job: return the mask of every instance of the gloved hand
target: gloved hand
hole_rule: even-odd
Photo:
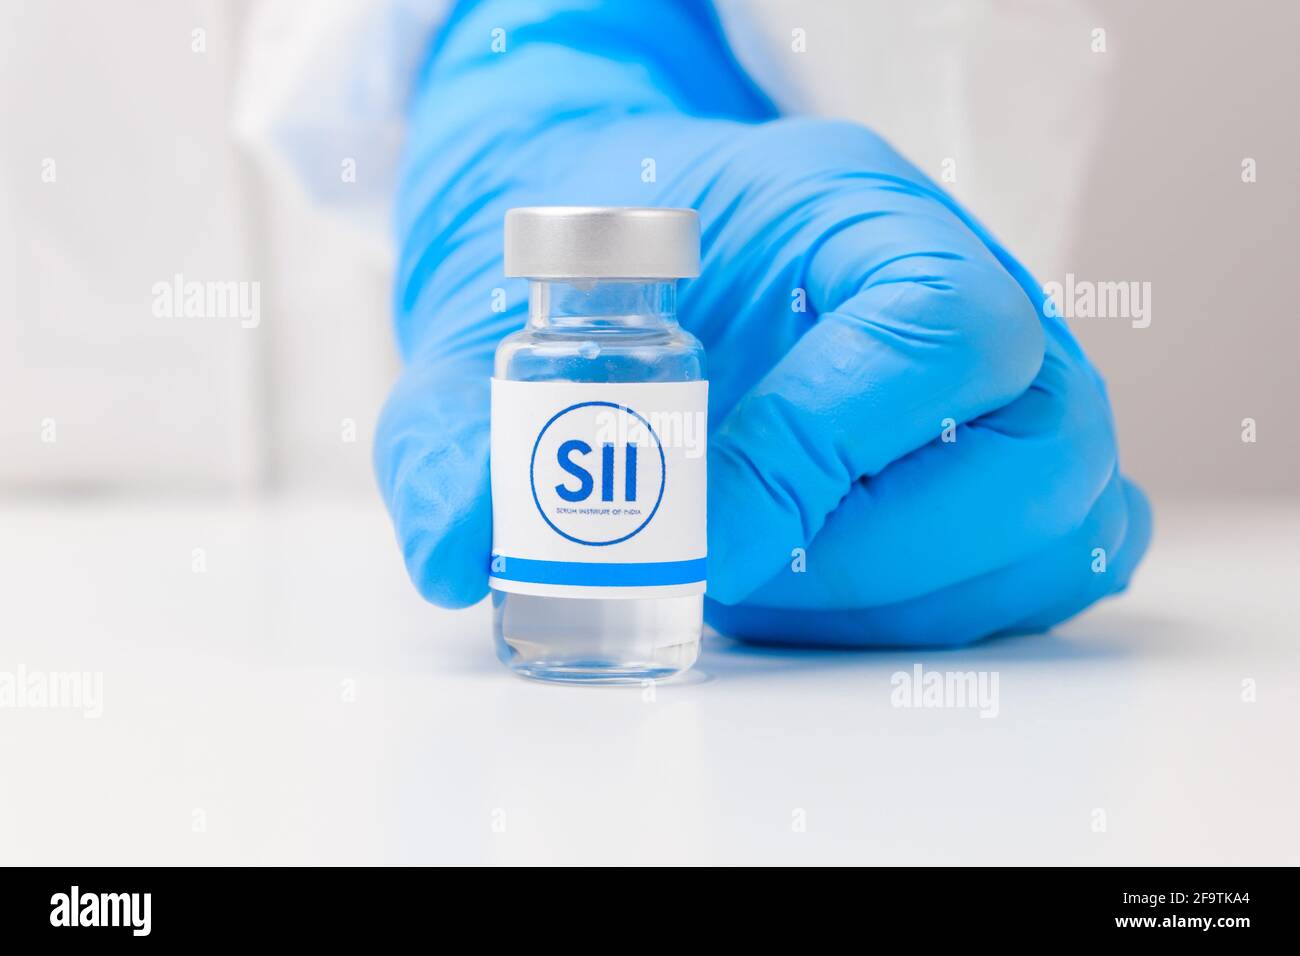
[[[709,5],[692,0],[657,3],[652,24],[637,2],[536,1],[460,3],[431,53],[414,104],[398,217],[402,249],[395,310],[406,369],[383,414],[375,449],[376,467],[413,580],[427,599],[445,606],[467,606],[485,596],[491,529],[488,469],[489,380],[495,344],[527,316],[524,282],[502,280],[502,219],[511,205],[687,205],[699,209],[703,228],[703,273],[681,290],[681,320],[708,348],[710,376],[709,622],[722,632],[748,639],[826,644],[959,644],[1007,630],[1040,630],[1125,587],[1148,542],[1150,518],[1143,494],[1119,474],[1111,414],[1102,382],[1060,319],[1044,317],[1042,291],[1025,270],[952,200],[874,134],[849,123],[777,118],[773,107],[733,61]],[[505,289],[508,308],[494,312],[494,289]]]

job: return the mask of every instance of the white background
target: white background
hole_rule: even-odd
[[[400,126],[351,121],[340,140],[320,112],[372,97],[401,102],[398,73],[424,41],[411,29],[340,30],[373,42],[357,74],[337,55],[297,112],[300,155],[319,158],[329,182],[344,155],[361,159],[355,193],[311,194],[237,146],[231,123],[242,76],[246,136],[266,140],[264,118],[293,97],[259,62],[247,32],[262,4],[188,0],[0,2],[0,669],[102,671],[105,715],[0,709],[0,863],[731,860],[907,862],[1299,863],[1297,563],[1297,320],[1287,285],[1297,261],[1296,5],[1271,3],[765,2],[728,20],[749,64],[765,60],[783,96],[879,127],[934,177],[946,156],[958,159],[957,193],[1044,279],[1152,280],[1153,325],[1079,321],[1076,331],[1109,379],[1127,470],[1154,494],[1156,539],[1131,592],[1048,634],[937,654],[761,651],[710,638],[696,678],[645,703],[637,691],[542,687],[507,676],[491,656],[486,607],[447,613],[424,605],[407,582],[369,471],[371,428],[394,372],[386,245],[313,204],[381,206],[388,191],[380,148],[400,142]],[[160,321],[150,314],[150,288],[180,271],[192,279],[261,281],[263,323]],[[997,670],[1001,716],[891,708],[889,676],[918,662],[944,670]],[[261,37],[273,68],[309,60],[309,44],[290,34]],[[808,54],[786,53],[792,25],[808,30]],[[1108,53],[1087,51],[1094,27],[1107,28]],[[1240,182],[1242,157],[1258,159],[1259,182]],[[1258,444],[1238,440],[1245,416],[1259,421]],[[40,182],[43,159],[57,160],[57,184]],[[40,441],[44,419],[58,421],[58,443]],[[191,52],[193,29],[207,30],[207,53]],[[208,572],[191,572],[193,548],[206,551]],[[790,830],[796,809],[806,810],[807,833]],[[350,5],[311,4],[321,18]]]

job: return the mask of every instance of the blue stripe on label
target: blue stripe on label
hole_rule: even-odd
[[[493,555],[489,572],[491,576],[503,580],[540,584],[623,587],[689,584],[706,581],[706,558],[680,561],[637,563],[595,563],[533,560]]]

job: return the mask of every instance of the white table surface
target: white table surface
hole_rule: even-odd
[[[51,864],[780,862],[1186,864],[1300,863],[1300,505],[1158,505],[1155,545],[1132,590],[1047,635],[1001,640],[959,652],[807,652],[754,649],[711,635],[694,676],[655,689],[546,686],[507,675],[492,655],[487,604],[456,613],[426,606],[408,585],[382,509],[368,501],[205,503],[9,500],[0,507],[0,672],[103,672],[102,717],[88,719],[79,709],[0,708],[0,863]],[[986,720],[974,709],[904,709],[891,706],[891,675],[920,663],[927,670],[997,672],[999,715]],[[193,548],[205,549],[207,572],[192,572]],[[1245,679],[1255,681],[1256,701],[1242,700]]]

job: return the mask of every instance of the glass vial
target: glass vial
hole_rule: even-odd
[[[699,221],[693,210],[574,207],[511,209],[506,218],[506,273],[530,278],[530,314],[526,328],[502,340],[495,355],[491,459],[494,529],[491,579],[496,651],[504,664],[521,675],[547,680],[610,683],[663,679],[691,667],[699,654],[707,540],[705,527],[707,386],[704,347],[676,321],[676,280],[699,274]]]

